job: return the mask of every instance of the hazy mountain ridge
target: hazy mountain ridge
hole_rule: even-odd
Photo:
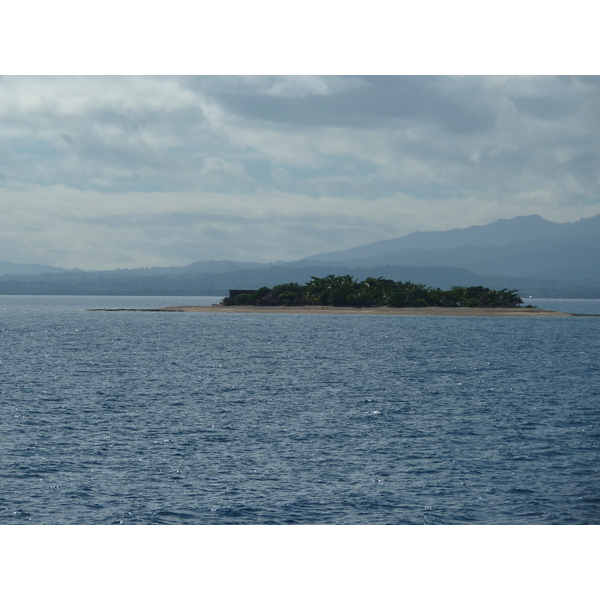
[[[80,269],[68,269],[41,264],[29,263],[16,263],[4,260],[0,260],[0,275],[35,275],[47,273],[59,273],[81,271]]]
[[[600,274],[600,236],[584,236],[580,237],[566,237],[509,243],[504,246],[464,246],[440,250],[412,249],[363,258],[356,258],[336,263],[328,260],[328,264],[363,268],[397,264],[416,267],[428,267],[433,266],[462,268],[483,275],[518,277],[568,278],[576,274],[587,277],[593,277]],[[324,264],[317,261],[310,261],[315,265]]]
[[[305,283],[313,276],[349,274],[361,279],[371,276],[425,284],[432,287],[448,288],[454,285],[517,289],[524,296],[553,297],[600,297],[600,215],[572,223],[553,223],[535,215],[496,221],[491,224],[441,232],[417,232],[404,237],[361,246],[338,252],[316,255],[298,261],[271,263],[201,260],[182,267],[155,267],[106,271],[65,270],[53,267],[42,273],[3,274],[0,267],[0,294],[172,295],[225,295],[230,288],[253,289],[290,282]]]
[[[306,258],[322,262],[345,261],[349,259],[373,257],[403,250],[421,249],[432,250],[450,249],[465,246],[501,246],[511,243],[572,236],[600,235],[600,215],[580,220],[573,223],[557,223],[548,221],[536,214],[508,219],[501,219],[486,225],[435,232],[415,232],[402,237],[372,243],[340,251],[312,255]]]
[[[190,272],[201,273],[213,273],[237,271],[265,268],[265,263],[251,262],[240,262],[225,260],[220,261],[214,260],[197,261],[185,266],[155,267],[146,267],[126,269],[102,270],[96,270],[68,269],[46,265],[36,264],[17,263],[0,260],[0,276],[20,276],[71,273],[109,274],[116,277],[167,275],[178,275]],[[272,263],[276,265],[285,263]]]

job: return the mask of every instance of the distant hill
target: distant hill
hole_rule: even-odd
[[[565,297],[600,297],[600,215],[571,223],[554,223],[535,215],[499,220],[487,225],[440,232],[418,232],[399,238],[374,243],[337,252],[314,255],[296,263],[306,265],[329,265],[333,268],[376,269],[401,265],[405,267],[441,267],[462,269],[487,280],[501,281],[499,285],[511,286],[517,284],[523,294],[525,288],[532,293]]]
[[[269,264],[231,261],[198,261],[182,267],[157,267],[103,271],[66,270],[42,265],[19,265],[0,260],[0,294],[44,294],[225,296],[230,289],[251,289],[291,282],[305,284],[311,276],[342,275],[349,274],[362,280],[368,277],[381,277],[447,289],[453,286],[482,286],[494,289],[516,289],[523,297],[600,298],[600,215],[572,223],[552,223],[536,215],[497,221],[491,224],[441,232],[418,232],[403,237],[331,253],[315,255],[302,260]]]
[[[359,246],[345,250],[308,256],[306,260],[324,262],[346,262],[353,259],[361,259],[386,255],[387,261],[392,253],[413,249],[434,250],[456,248],[463,246],[501,246],[517,242],[528,242],[537,240],[600,235],[600,215],[571,223],[557,223],[548,221],[536,214],[508,219],[501,219],[486,225],[436,232],[417,232],[401,237]]]
[[[386,265],[399,265],[417,267],[452,267],[469,270],[474,273],[486,275],[504,275],[514,277],[538,277],[555,279],[577,277],[589,277],[600,276],[600,235],[595,236],[565,237],[515,242],[501,246],[482,245],[478,246],[471,245],[438,250],[420,249],[400,250],[379,255],[336,262],[328,260],[326,264],[365,268]],[[324,264],[318,261],[309,261],[316,265]]]
[[[206,261],[198,261],[190,264],[182,268],[188,271],[203,273],[222,273],[236,271],[242,271],[256,269],[261,269],[267,267],[266,263],[248,262],[224,261],[208,260]],[[280,265],[285,263],[280,262],[278,263],[274,263],[274,265]]]
[[[292,282],[303,284],[309,281],[312,275],[322,277],[333,273],[337,275],[350,274],[363,279],[369,276],[381,276],[397,280],[421,283],[436,287],[449,287],[453,285],[485,285],[485,280],[466,270],[442,267],[426,268],[405,267],[365,268],[332,267],[328,265],[310,266],[289,266],[283,265],[233,271],[196,273],[184,270],[172,271],[165,269],[160,272],[152,269],[104,271],[72,273],[52,273],[24,276],[0,276],[0,294],[139,295],[207,295],[226,296],[229,289],[257,289],[263,286],[273,287],[278,284]]]
[[[47,273],[62,273],[74,270],[65,269],[58,267],[48,266],[50,265],[35,264],[17,263],[1,260],[0,261],[0,275],[33,275]]]
[[[497,289],[507,288],[517,290],[523,296],[575,298],[600,298],[600,285],[594,282],[505,276],[492,276],[478,275],[468,270],[451,267],[420,267],[400,266],[352,267],[325,265],[285,265],[216,273],[198,273],[179,271],[175,274],[138,270],[134,274],[122,270],[112,271],[55,273],[24,276],[0,276],[0,294],[94,295],[213,296],[226,296],[229,289],[257,289],[264,286],[272,287],[279,284],[293,282],[303,284],[309,281],[311,276],[323,277],[330,274],[339,275],[349,274],[361,280],[371,277],[382,277],[404,282],[408,281],[446,289],[454,286],[481,286]]]

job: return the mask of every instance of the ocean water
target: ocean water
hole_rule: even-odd
[[[213,304],[218,298],[0,296],[0,524],[600,524],[600,317],[517,318],[107,312],[90,312],[92,308],[148,308],[180,304]],[[600,313],[600,301],[531,300],[535,306],[584,313]]]

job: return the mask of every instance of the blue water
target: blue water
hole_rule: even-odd
[[[111,312],[89,312],[89,308],[134,308],[215,303],[215,298],[157,298],[0,296],[0,524],[600,524],[600,318],[387,317],[383,316]],[[600,301],[560,301],[571,312],[600,313]],[[555,301],[530,301],[542,308]]]
[[[543,309],[578,314],[585,314],[600,315],[600,299],[580,299],[576,300],[560,299],[544,299],[526,298],[523,305],[532,305]]]

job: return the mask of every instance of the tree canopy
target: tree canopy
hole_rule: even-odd
[[[494,290],[480,286],[467,287],[452,286],[450,291],[410,282],[397,282],[389,279],[369,277],[360,282],[350,275],[329,275],[324,277],[312,277],[304,286],[297,283],[280,284],[272,288],[264,287],[251,293],[246,293],[224,298],[223,304],[251,305],[302,305],[419,307],[434,306],[457,307],[515,307],[523,303],[516,290],[503,289]]]

